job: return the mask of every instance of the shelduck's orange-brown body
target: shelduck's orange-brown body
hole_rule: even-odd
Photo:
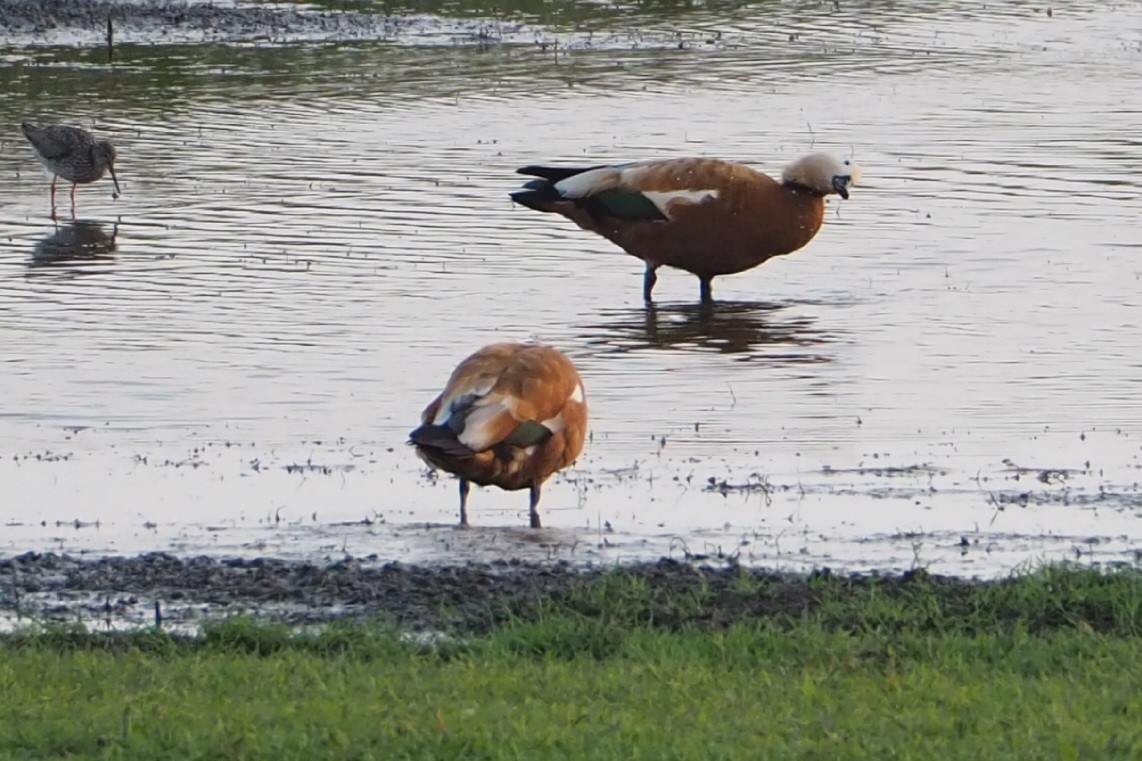
[[[421,426],[410,433],[410,440],[421,457],[432,466],[454,474],[460,479],[460,526],[468,527],[467,506],[469,482],[484,486],[494,485],[506,490],[530,489],[530,524],[534,529],[541,526],[537,508],[543,481],[573,462],[582,450],[587,431],[588,415],[583,382],[571,361],[556,349],[546,346],[500,342],[480,349],[456,366],[443,391],[424,409]]]
[[[598,233],[645,262],[644,297],[649,304],[660,265],[687,270],[700,278],[702,301],[710,301],[710,281],[716,276],[740,272],[758,266],[773,257],[797,251],[813,239],[824,220],[824,198],[834,192],[847,199],[849,186],[860,176],[857,166],[825,154],[810,154],[787,167],[780,182],[743,164],[708,158],[687,158],[578,169],[536,166],[523,167],[518,172],[539,177],[511,195],[515,201],[536,210],[561,214],[584,229]]]

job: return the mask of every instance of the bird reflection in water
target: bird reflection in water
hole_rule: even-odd
[[[103,224],[92,221],[75,221],[65,224],[56,226],[52,232],[36,243],[29,266],[34,267],[50,267],[81,263],[107,262],[114,259],[113,254],[117,247],[116,238],[119,224],[115,222],[109,234]]]
[[[761,302],[720,302],[649,307],[605,312],[608,322],[588,326],[579,333],[582,339],[606,352],[628,352],[646,349],[696,350],[735,355],[741,360],[762,359],[796,364],[830,362],[833,357],[821,350],[837,339],[837,335],[818,326],[816,317],[795,309],[804,304]]]

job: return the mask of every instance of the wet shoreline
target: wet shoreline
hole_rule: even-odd
[[[458,565],[416,565],[349,558],[324,565],[267,558],[180,558],[166,553],[87,559],[49,553],[29,553],[0,560],[0,623],[5,629],[28,623],[82,623],[91,628],[128,629],[157,624],[175,630],[192,631],[206,621],[241,615],[296,625],[322,624],[337,620],[385,622],[407,632],[483,633],[508,619],[536,617],[544,605],[606,583],[607,575],[617,572],[646,589],[651,598],[675,599],[687,593],[705,596],[701,623],[719,626],[753,617],[797,616],[817,604],[813,580],[833,574],[826,568],[810,574],[782,573],[725,563],[716,566],[668,559],[625,566],[578,566],[565,561],[535,563],[506,560]],[[856,588],[877,585],[892,594],[918,575],[910,572],[896,575],[851,574],[845,583]],[[926,581],[954,595],[986,582],[920,573]],[[665,608],[654,615],[669,626],[678,612]]]
[[[107,45],[108,22],[114,27],[114,44],[207,43],[254,43],[325,42],[359,40],[389,40],[414,32],[421,35],[427,22],[429,32],[445,34],[451,42],[494,42],[521,30],[520,26],[473,19],[457,21],[439,29],[420,17],[300,7],[226,4],[220,5],[208,2],[93,0],[0,0],[0,43],[29,46],[58,44],[98,47]]]
[[[109,17],[117,28],[137,33],[150,30],[158,38],[195,33],[211,39],[243,39],[259,34],[279,33],[285,36],[338,31],[347,34],[382,36],[392,32],[392,23],[388,17],[357,12],[319,12],[277,7],[245,6],[217,6],[212,3],[167,2],[152,0],[138,3],[104,0],[0,0],[0,35],[44,34],[65,29],[104,34]]]

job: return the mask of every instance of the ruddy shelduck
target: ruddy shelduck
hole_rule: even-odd
[[[559,213],[582,228],[602,235],[645,263],[643,298],[650,305],[659,267],[664,265],[682,269],[699,277],[701,301],[711,302],[711,280],[716,276],[740,272],[757,266],[774,257],[796,251],[811,241],[823,223],[825,196],[835,193],[847,200],[850,187],[859,180],[859,168],[853,163],[825,153],[813,153],[786,166],[780,182],[743,164],[709,158],[685,158],[582,168],[527,166],[516,171],[536,178],[511,195],[514,201],[538,211]]]
[[[459,477],[460,507],[460,527],[468,528],[467,501],[471,482],[483,486],[494,485],[506,490],[530,489],[530,527],[542,527],[537,508],[543,483],[553,474],[572,463],[582,451],[587,429],[588,415],[583,383],[573,364],[564,354],[548,346],[513,343],[498,343],[484,347],[458,364],[441,393],[422,411],[422,425],[408,435],[419,456],[429,464]]]

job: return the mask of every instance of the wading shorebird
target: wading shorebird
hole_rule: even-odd
[[[114,146],[106,140],[98,140],[88,131],[80,128],[63,125],[38,126],[24,122],[21,127],[37,158],[53,175],[51,187],[51,202],[53,217],[55,213],[56,180],[61,177],[72,183],[70,198],[73,211],[76,203],[75,195],[77,184],[93,182],[101,178],[109,171],[115,187],[112,197],[116,198],[121,194],[114,168],[116,153]]]
[[[483,486],[494,485],[506,490],[530,489],[529,514],[531,528],[542,527],[537,509],[544,480],[575,461],[583,448],[588,419],[584,387],[576,369],[566,356],[549,346],[510,343],[498,343],[484,347],[461,362],[453,372],[444,389],[422,412],[422,425],[408,435],[419,456],[429,464],[459,477],[460,507],[460,527],[468,528],[467,501],[471,482]]]
[[[517,202],[535,210],[560,214],[585,229],[603,236],[646,263],[642,295],[650,305],[659,267],[665,265],[690,272],[699,278],[702,303],[712,302],[711,281],[716,276],[736,273],[758,266],[773,257],[794,252],[811,241],[824,221],[824,197],[835,193],[846,199],[861,175],[857,164],[823,153],[813,153],[786,166],[780,182],[745,165],[711,158],[683,158],[581,168],[527,166],[516,170],[521,174],[539,177],[510,195]]]

